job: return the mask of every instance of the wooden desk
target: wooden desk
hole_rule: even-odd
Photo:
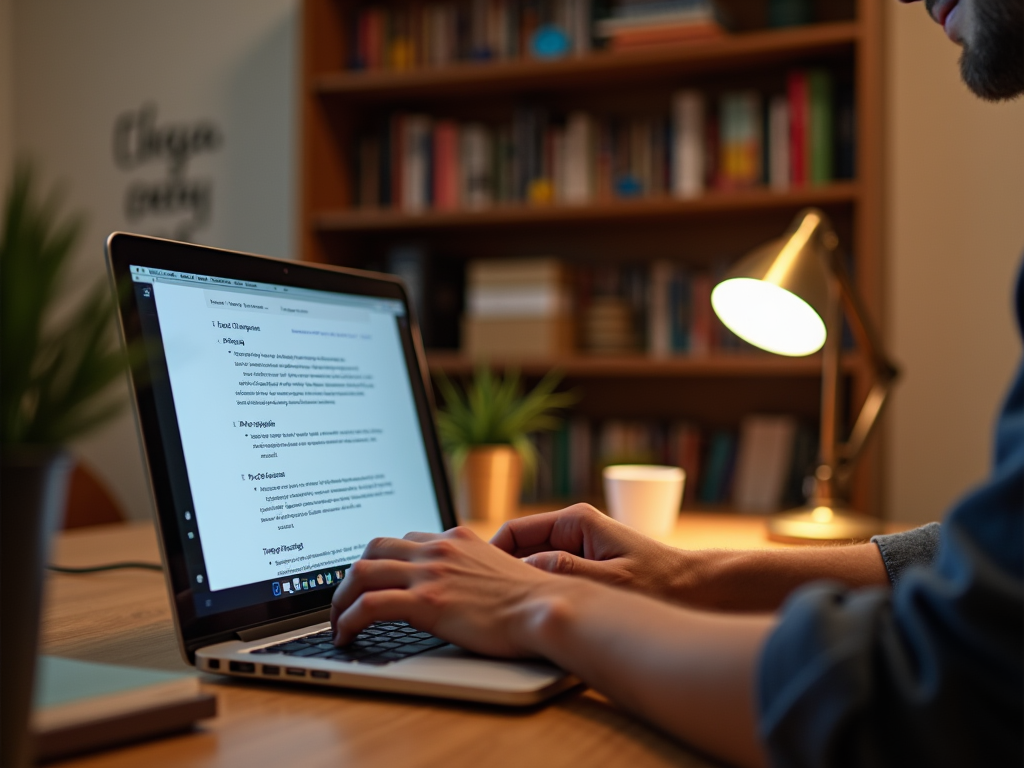
[[[429,766],[601,766],[708,766],[713,764],[621,711],[594,691],[570,691],[548,705],[525,711],[420,699],[204,676],[204,687],[219,696],[219,715],[192,733],[115,750],[62,764],[78,766],[292,766],[357,766],[361,768]],[[161,573],[134,570],[72,576],[55,574],[48,575],[41,642],[45,653],[80,659],[174,670],[188,669],[177,651],[167,594]],[[99,527],[64,533],[56,544],[52,561],[64,565],[87,565],[126,559],[159,561],[153,527],[143,524]],[[745,548],[776,546],[765,540],[761,519],[721,515],[684,515],[669,542],[690,548],[724,547]],[[475,524],[478,534],[489,535],[490,526]]]

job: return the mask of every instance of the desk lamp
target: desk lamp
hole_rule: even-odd
[[[838,247],[840,242],[825,212],[813,207],[800,211],[783,237],[762,245],[740,260],[714,289],[711,298],[713,308],[726,327],[746,341],[772,353],[789,356],[807,356],[823,348],[823,371],[819,460],[814,476],[814,491],[807,506],[771,517],[768,522],[769,539],[811,541],[864,540],[881,531],[879,521],[848,508],[844,491],[857,459],[879,416],[898,371],[883,354],[879,339],[849,278]],[[845,308],[855,337],[873,369],[875,379],[847,442],[841,442],[836,431],[840,380],[841,325],[840,304]]]

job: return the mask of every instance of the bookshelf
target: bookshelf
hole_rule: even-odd
[[[354,19],[360,7],[408,7],[406,0],[304,0],[301,87],[301,167],[298,247],[301,257],[310,261],[379,269],[391,247],[413,244],[458,265],[472,259],[554,255],[571,265],[649,263],[663,258],[698,269],[737,258],[749,248],[781,233],[797,211],[811,204],[826,210],[850,255],[856,283],[874,320],[883,328],[882,176],[882,0],[811,0],[814,22],[801,26],[767,29],[767,0],[719,0],[734,18],[734,31],[723,38],[633,51],[595,51],[551,61],[522,58],[480,62],[460,62],[408,70],[351,70]],[[548,110],[638,113],[666,110],[673,91],[689,87],[716,94],[733,87],[778,91],[790,69],[824,67],[851,86],[855,108],[856,152],[854,178],[787,188],[712,189],[683,200],[666,193],[631,199],[596,199],[581,205],[499,202],[479,210],[403,210],[399,207],[359,205],[357,142],[369,127],[395,112],[418,112],[450,120],[501,121],[527,100]],[[821,369],[816,358],[794,360],[722,351],[699,357],[654,358],[643,355],[589,356],[579,351],[557,359],[491,360],[495,367],[514,366],[532,380],[557,366],[584,395],[577,409],[585,418],[694,419],[711,426],[736,425],[746,413],[790,413],[809,423],[817,421]],[[878,515],[883,481],[877,435],[853,481],[853,502],[860,508]],[[855,414],[870,385],[870,368],[854,351],[843,361],[847,412]],[[470,375],[476,363],[455,349],[427,349],[430,370],[458,377]]]

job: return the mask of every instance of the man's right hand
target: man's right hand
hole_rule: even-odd
[[[681,550],[659,543],[608,517],[587,504],[577,504],[559,511],[528,516],[505,523],[490,543],[540,569],[554,573],[574,575],[642,592],[652,597],[694,607],[736,611],[775,611],[790,593],[799,586],[818,579],[832,579],[853,588],[868,586],[889,587],[889,578],[877,546],[871,543],[848,545],[756,550]]]
[[[568,575],[574,575],[643,592],[654,597],[687,603],[686,595],[693,584],[697,560],[694,554],[664,545],[603,514],[589,504],[577,504],[559,511],[533,515],[506,522],[491,540],[492,544],[542,570]]]

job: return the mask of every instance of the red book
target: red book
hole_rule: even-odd
[[[791,181],[792,185],[804,185],[808,179],[808,165],[807,161],[808,145],[808,88],[806,72],[797,70],[789,73],[788,80],[788,96],[790,115],[790,147]]]
[[[370,12],[364,9],[359,15],[357,22],[356,55],[357,65],[359,69],[369,69],[369,53],[368,55],[369,42]]]
[[[677,25],[662,24],[621,30],[610,38],[609,48],[614,51],[639,49],[660,45],[669,45],[721,38],[725,36],[724,30],[716,22],[688,23]]]
[[[458,181],[460,175],[458,171],[458,125],[453,121],[440,121],[435,125],[433,138],[434,142],[433,151],[434,158],[433,193],[434,207],[439,210],[453,210],[459,207]]]
[[[692,319],[690,345],[690,353],[694,356],[705,356],[711,353],[716,346],[715,331],[715,324],[716,318],[710,299],[713,286],[712,276],[706,272],[701,272],[693,275],[691,281]]]

